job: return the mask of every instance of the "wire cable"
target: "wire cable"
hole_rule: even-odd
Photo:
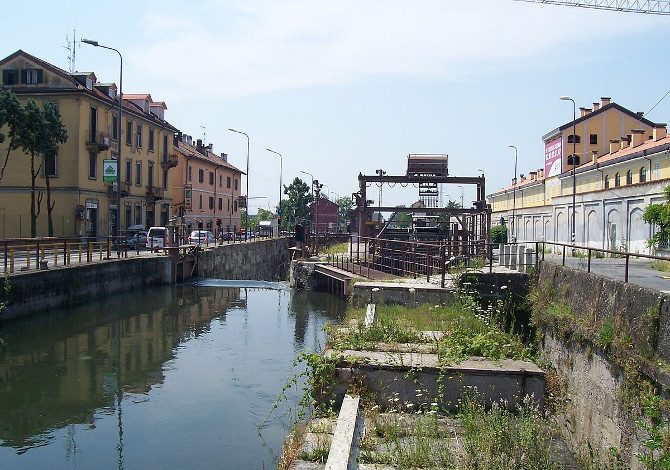
[[[653,109],[670,94],[670,90],[668,90],[663,97],[656,102],[649,111],[647,111],[646,115],[650,114]]]

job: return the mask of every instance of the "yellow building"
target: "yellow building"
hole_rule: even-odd
[[[153,102],[149,94],[134,95],[124,94],[123,101],[121,135],[118,135],[118,95],[115,83],[99,83],[94,73],[70,73],[20,50],[0,61],[3,84],[14,91],[21,104],[32,98],[38,105],[56,103],[68,135],[68,141],[60,146],[57,155],[43,163],[37,190],[46,193],[44,172],[49,171],[52,199],[55,203],[53,211],[54,237],[102,237],[114,234],[119,217],[115,183],[105,182],[103,176],[104,161],[115,160],[121,153],[121,193],[122,199],[120,229],[137,224],[148,226],[167,223],[172,202],[170,193],[171,181],[170,169],[176,165],[171,139],[177,130],[164,119],[165,102]],[[12,151],[0,188],[0,238],[30,237],[30,182],[29,159],[20,151]],[[37,236],[47,236],[47,211],[45,195],[37,221]],[[0,148],[0,155],[6,154],[7,140]]]

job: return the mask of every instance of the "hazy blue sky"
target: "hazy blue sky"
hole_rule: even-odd
[[[571,103],[557,100],[560,95],[571,95],[581,107],[607,96],[634,111],[648,111],[670,88],[670,18],[531,4],[511,0],[341,1],[203,1],[153,0],[104,3],[77,0],[47,1],[3,2],[0,24],[3,32],[0,53],[4,57],[20,48],[67,70],[66,34],[93,39],[121,50],[124,55],[124,92],[149,92],[155,100],[166,100],[168,121],[195,138],[202,137],[203,125],[216,153],[227,152],[232,163],[244,170],[246,154],[245,137],[226,131],[230,127],[245,131],[251,136],[250,189],[253,207],[275,206],[278,196],[279,158],[265,150],[267,146],[284,154],[284,182],[307,170],[341,196],[356,191],[358,172],[370,174],[381,167],[391,174],[404,174],[408,153],[449,153],[451,175],[476,175],[479,168],[486,172],[488,193],[509,182],[513,175],[513,153],[508,144],[519,147],[519,173],[543,166],[542,134],[572,119]],[[118,81],[118,59],[115,53],[84,45],[77,48],[76,70],[95,72],[100,81]],[[417,199],[415,189],[408,194],[395,188],[385,191],[385,203],[410,203]],[[660,123],[670,121],[670,95],[647,118]],[[460,199],[460,188],[444,189],[455,200]],[[474,191],[465,191],[466,206],[474,196]],[[374,199],[378,189],[370,188]]]

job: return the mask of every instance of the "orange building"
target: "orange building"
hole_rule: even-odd
[[[173,215],[177,216],[182,215],[188,231],[199,229],[207,229],[218,235],[221,232],[233,232],[239,230],[241,217],[239,202],[241,186],[241,176],[243,172],[227,162],[227,154],[223,153],[219,155],[214,153],[212,144],[205,146],[199,138],[194,144],[191,136],[179,133],[175,135],[173,143],[177,160],[173,181],[172,196],[174,202]]]

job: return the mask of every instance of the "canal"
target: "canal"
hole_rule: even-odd
[[[286,284],[211,280],[195,285],[182,285],[148,289],[93,301],[83,305],[0,325],[0,469],[54,468],[109,469],[163,468],[168,469],[203,468],[248,469],[274,469],[284,439],[297,412],[301,391],[292,388],[273,414],[266,420],[283,387],[294,375],[293,361],[300,352],[320,350],[325,342],[324,323],[341,321],[346,306],[341,300],[325,294],[290,291]]]

